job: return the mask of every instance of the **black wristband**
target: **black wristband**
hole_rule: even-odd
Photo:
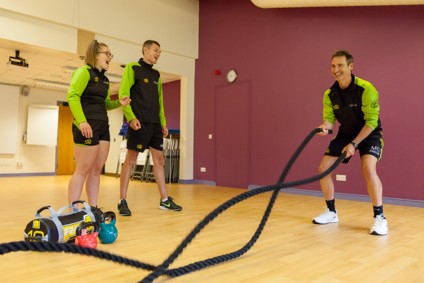
[[[357,149],[359,144],[353,141],[352,141],[349,143],[353,145],[355,149]]]

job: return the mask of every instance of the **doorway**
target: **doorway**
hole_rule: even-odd
[[[247,188],[250,182],[251,142],[251,88],[250,81],[245,81],[217,88],[216,93],[216,111],[215,115],[216,119],[216,185],[221,186],[243,188]]]
[[[74,150],[74,145],[72,133],[72,125],[74,118],[67,103],[63,102],[59,102],[59,107],[58,135],[57,158],[56,164],[57,162],[56,175],[72,175],[75,169]]]

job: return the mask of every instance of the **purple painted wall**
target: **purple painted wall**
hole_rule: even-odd
[[[216,89],[227,84],[224,74],[230,69],[236,69],[238,73],[237,83],[249,81],[252,87],[251,132],[251,173],[249,184],[254,185],[275,184],[283,167],[299,144],[310,131],[321,123],[321,103],[323,92],[334,82],[330,70],[330,56],[337,49],[348,49],[355,58],[354,74],[372,82],[380,93],[381,113],[385,145],[383,157],[377,169],[383,183],[385,197],[424,200],[424,181],[420,174],[424,164],[424,95],[422,67],[424,63],[424,6],[315,8],[295,9],[260,9],[247,0],[201,0],[200,5],[199,58],[196,64],[194,166],[194,180],[216,181],[216,163],[215,141],[207,138],[215,129],[215,99]],[[313,139],[292,169],[287,180],[302,179],[316,174],[316,168],[331,137],[317,137]],[[347,165],[340,165],[334,173],[347,175],[347,182],[336,182],[336,191],[363,195],[367,194],[360,170],[359,154]],[[319,190],[319,183],[315,182],[301,187],[307,189]],[[207,172],[203,173],[199,170],[201,166],[207,167]],[[223,139],[237,139],[237,136],[228,136]],[[227,172],[229,178],[238,171]],[[221,76],[214,73],[215,69],[221,70]]]
[[[180,128],[180,80],[163,84],[164,105],[166,120],[167,118],[167,125],[168,129],[173,130],[179,130]]]

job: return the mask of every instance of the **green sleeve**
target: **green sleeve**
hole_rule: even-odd
[[[110,88],[109,86],[107,96],[105,100],[105,105],[107,110],[110,110],[118,108],[121,104],[120,105],[120,101],[119,97],[118,100],[111,100],[110,97]]]
[[[377,91],[370,83],[365,89],[364,93],[362,95],[362,110],[364,114],[364,116],[365,124],[369,126],[370,128],[375,129],[378,125],[379,113],[380,109],[379,102],[379,96]]]
[[[83,112],[81,102],[81,97],[89,81],[90,77],[88,70],[87,71],[88,66],[87,65],[77,69],[73,74],[68,91],[67,98],[68,103],[75,120],[75,123],[78,127],[81,123],[86,121],[86,118]]]
[[[323,121],[327,121],[333,124],[334,126],[335,122],[335,115],[333,109],[332,103],[329,97],[330,89],[329,89],[325,91],[323,98]]]
[[[160,122],[162,127],[165,127],[166,125],[166,120],[164,111],[163,98],[163,90],[162,85],[161,78],[159,78],[158,86],[159,100],[159,108],[160,106],[159,112]]]
[[[132,67],[135,64],[131,64],[131,63],[126,65],[123,72],[121,84],[119,92],[119,99],[123,98],[124,97],[130,97],[130,90],[134,83],[134,71]],[[136,118],[132,110],[131,105],[132,104],[128,104],[128,105],[123,107],[123,112],[127,121],[130,121]]]

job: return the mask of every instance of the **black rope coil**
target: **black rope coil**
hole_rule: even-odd
[[[285,183],[283,183],[292,166],[300,154],[315,134],[323,130],[317,127],[307,136],[295,152],[283,170],[277,183],[275,184],[257,188],[247,191],[227,201],[219,206],[210,213],[201,221],[193,229],[180,244],[162,264],[156,266],[98,250],[79,246],[73,244],[50,242],[32,242],[20,241],[0,244],[0,256],[9,252],[26,251],[51,252],[62,252],[87,255],[107,260],[134,267],[153,271],[140,281],[140,283],[148,283],[152,282],[161,275],[165,275],[175,277],[187,274],[214,265],[238,258],[247,252],[256,243],[264,228],[271,212],[276,199],[280,190],[284,188],[292,187],[302,185],[316,181],[331,173],[342,161],[346,157],[344,152],[334,163],[334,164],[321,174],[304,179]],[[269,191],[274,191],[270,199],[263,216],[255,232],[249,241],[241,248],[233,252],[196,262],[180,267],[172,269],[167,269],[191,242],[200,231],[223,212],[236,204],[249,198]]]

